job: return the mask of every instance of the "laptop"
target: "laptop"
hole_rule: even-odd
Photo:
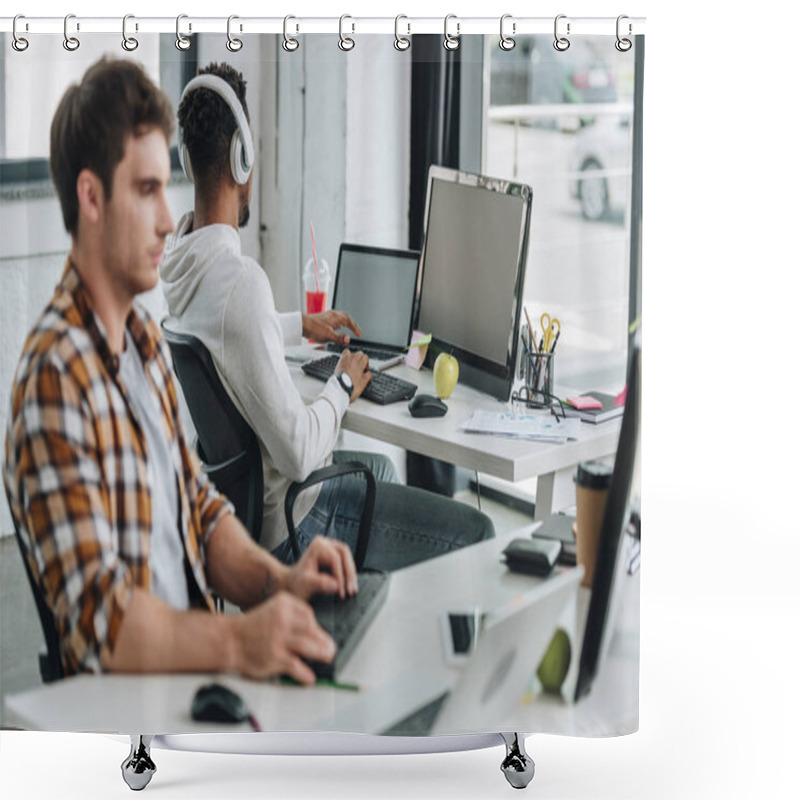
[[[413,736],[485,732],[488,726],[511,724],[569,600],[575,596],[583,570],[567,569],[558,571],[502,608],[487,615],[481,626],[471,655],[465,662],[455,684],[445,677],[409,673],[404,679],[394,682],[390,692],[384,686],[368,693],[344,710],[338,711],[333,722],[339,729],[371,731],[382,735]]]
[[[332,303],[332,308],[349,313],[362,330],[361,338],[352,337],[348,349],[365,351],[370,360],[370,368],[374,373],[403,362],[411,337],[415,296],[419,266],[419,252],[389,249],[344,243],[340,247]],[[328,344],[328,351],[339,352],[344,348],[335,344]]]

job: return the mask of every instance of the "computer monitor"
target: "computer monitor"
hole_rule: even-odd
[[[613,625],[613,616],[622,582],[618,579],[624,552],[621,546],[625,527],[628,520],[629,501],[639,434],[641,394],[641,347],[637,344],[632,347],[629,366],[626,401],[613,471],[600,533],[589,607],[580,659],[580,665],[575,694],[576,700],[588,693],[609,643]]]
[[[453,354],[459,361],[459,380],[504,401],[508,400],[514,380],[533,189],[528,186],[433,165],[429,168],[421,265],[417,329],[434,337],[429,352],[434,355],[442,350]]]

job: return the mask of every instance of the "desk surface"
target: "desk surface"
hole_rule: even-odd
[[[442,418],[412,418],[404,402],[382,406],[360,398],[353,402],[344,417],[343,428],[428,456],[510,481],[519,481],[569,468],[581,461],[606,456],[615,452],[620,429],[620,419],[596,425],[582,424],[579,439],[562,444],[533,442],[462,432],[459,428],[476,410],[503,411],[508,405],[460,383],[447,401],[449,412]],[[417,371],[404,366],[391,368],[389,373],[417,384],[419,393],[434,394],[432,370]],[[293,379],[306,400],[314,397],[320,392],[321,382],[305,375],[298,366],[292,365]]]
[[[371,719],[372,707],[384,708],[389,697],[400,707],[423,688],[452,685],[458,672],[445,664],[440,622],[442,611],[499,607],[542,583],[541,579],[510,573],[499,559],[509,537],[500,537],[392,574],[388,600],[353,655],[339,679],[359,683],[360,692],[322,688],[287,687],[271,682],[255,682],[232,676],[174,675],[126,676],[80,676],[5,698],[9,724],[24,728],[83,732],[176,734],[181,733],[246,732],[248,725],[229,726],[193,722],[188,713],[195,689],[209,680],[221,680],[240,693],[264,730],[355,730],[378,733],[385,720]],[[601,735],[633,732],[638,724],[638,600],[635,596],[623,646],[611,651],[591,695],[575,705],[538,694],[528,704],[521,704],[503,729]],[[338,721],[358,719],[358,725],[346,729]],[[382,698],[381,704],[373,704],[370,698]],[[570,626],[569,609],[564,624]]]

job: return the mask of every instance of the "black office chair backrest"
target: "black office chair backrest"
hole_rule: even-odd
[[[39,666],[41,678],[45,684],[64,678],[64,673],[60,650],[60,641],[55,624],[54,615],[45,600],[43,591],[31,570],[26,555],[27,551],[15,518],[14,520],[15,535],[19,548],[21,557],[36,606],[45,640],[46,651],[39,654]]]
[[[206,472],[217,487],[234,505],[236,514],[255,540],[259,540],[263,510],[263,467],[257,438],[249,425],[231,400],[219,377],[209,352],[197,337],[175,331],[168,319],[161,323],[165,338],[169,343],[176,372],[197,433],[197,450]]]

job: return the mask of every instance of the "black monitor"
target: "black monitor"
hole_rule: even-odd
[[[459,380],[504,401],[508,401],[514,379],[532,199],[530,186],[435,166],[429,168],[421,265],[417,329],[434,337],[430,351],[432,357],[442,350],[453,354],[459,361]]]
[[[610,615],[613,609],[615,589],[619,589],[621,582],[616,579],[620,566],[623,533],[628,521],[628,509],[639,433],[641,394],[641,347],[637,344],[632,347],[628,372],[627,395],[613,471],[600,534],[589,607],[580,659],[580,664],[575,695],[576,700],[588,693],[598,670],[600,661],[611,637]]]

